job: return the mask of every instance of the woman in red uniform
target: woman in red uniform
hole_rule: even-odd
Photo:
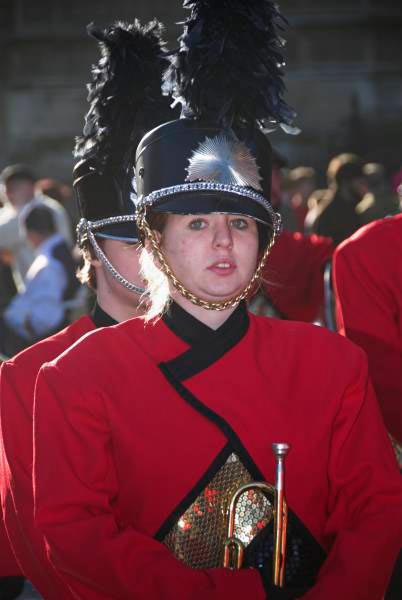
[[[58,600],[74,598],[73,593],[67,588],[61,590],[59,579],[47,559],[43,539],[36,530],[33,519],[32,464],[32,417],[35,380],[41,365],[55,358],[86,333],[98,327],[104,327],[142,314],[141,299],[143,282],[139,274],[138,234],[134,225],[134,205],[132,199],[132,148],[146,130],[144,120],[149,125],[164,121],[170,114],[169,101],[162,97],[160,89],[162,72],[166,65],[161,37],[161,25],[155,21],[143,26],[136,20],[135,24],[118,23],[101,30],[91,26],[90,33],[100,44],[102,58],[94,68],[94,76],[89,88],[91,106],[83,136],[77,140],[76,157],[80,159],[74,171],[74,185],[78,200],[78,210],[82,219],[79,226],[77,240],[85,258],[81,280],[96,289],[96,304],[90,316],[85,315],[57,334],[31,347],[2,365],[0,376],[1,409],[0,413],[2,474],[0,485],[4,522],[11,545],[23,572],[45,599]],[[0,541],[0,573],[10,574],[16,571],[5,570],[6,548]],[[126,154],[130,157],[125,163],[120,159]]]
[[[394,447],[400,467],[402,466],[402,268],[400,258],[402,251],[402,215],[397,215],[392,217],[376,221],[363,227],[337,248],[334,257],[333,275],[335,284],[337,317],[339,331],[360,346],[367,354],[370,374],[385,424],[393,439]],[[402,590],[402,551],[398,559],[386,599],[399,598]]]
[[[402,267],[400,258],[402,250],[402,214],[392,217],[376,221],[360,229],[337,249],[334,258],[334,280],[336,291],[338,329],[366,351],[370,367],[370,373],[380,405],[386,426],[397,442],[402,446]]]
[[[270,145],[257,126],[264,116],[289,128],[292,116],[282,100],[276,25],[279,16],[272,2],[230,2],[232,27],[227,30],[226,2],[186,2],[192,10],[177,58],[176,94],[185,102],[184,118],[154,129],[143,138],[137,150],[138,223],[144,242],[143,266],[150,292],[150,308],[146,322],[138,319],[92,333],[40,371],[36,388],[34,477],[37,526],[45,535],[50,559],[64,582],[82,598],[94,593],[100,599],[177,599],[304,598],[311,600],[378,600],[383,594],[397,552],[402,531],[402,489],[392,450],[378,413],[363,352],[341,337],[310,325],[256,317],[248,314],[244,301],[256,281],[279,228],[279,219],[270,206]],[[279,440],[292,446],[287,459],[286,495],[288,506],[287,553],[284,588],[273,584],[270,575],[273,552],[273,536],[269,502],[259,493],[244,495],[236,522],[236,536],[246,552],[241,570],[223,568],[228,503],[234,491],[244,483],[275,480],[275,461],[270,446]],[[250,55],[257,56],[252,76],[245,80]]]

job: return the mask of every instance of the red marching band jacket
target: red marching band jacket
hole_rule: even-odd
[[[25,350],[12,359],[2,364],[0,372],[0,398],[1,454],[2,476],[0,482],[0,490],[3,512],[4,543],[6,547],[1,543],[0,551],[2,559],[4,550],[11,544],[22,572],[35,586],[44,598],[51,600],[71,599],[75,597],[69,590],[60,585],[59,578],[47,558],[43,537],[34,525],[33,512],[32,466],[33,460],[33,407],[35,382],[40,367],[57,356],[95,326],[92,320],[85,316],[63,330]]]
[[[402,214],[373,222],[357,231],[354,235],[339,246],[334,256],[334,284],[336,295],[337,322],[340,333],[344,334],[365,350],[368,357],[370,373],[386,426],[397,442],[402,446],[402,242]]]
[[[252,567],[234,571],[220,567],[220,560],[212,566],[202,552],[218,534],[211,524],[220,495],[218,480],[234,466],[253,479],[275,482],[275,463],[270,444],[283,440],[292,446],[287,460],[286,493],[290,512],[287,575],[288,588],[302,588],[306,600],[378,600],[383,594],[399,547],[402,530],[402,486],[395,460],[368,378],[364,353],[342,337],[312,325],[255,317],[241,305],[216,332],[208,328],[174,304],[163,320],[145,326],[139,318],[90,333],[54,361],[42,367],[37,380],[34,415],[34,479],[36,524],[46,538],[50,559],[66,585],[83,598],[194,600],[265,598],[266,594],[259,572]],[[249,544],[247,566],[255,566],[254,557],[269,555],[268,525],[261,532],[260,544]],[[209,535],[202,537],[202,524],[206,526]]]

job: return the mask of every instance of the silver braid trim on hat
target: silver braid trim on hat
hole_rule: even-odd
[[[95,231],[105,226],[110,225],[129,222],[136,222],[136,217],[133,213],[128,215],[122,215],[109,217],[101,219],[94,221],[90,221],[84,218],[81,218],[77,226],[77,235],[78,243],[80,244],[84,235],[89,231]]]
[[[152,192],[146,196],[142,196],[138,198],[137,206],[144,206],[151,207],[155,204],[168,197],[179,193],[197,191],[213,191],[233,194],[242,197],[248,198],[260,204],[268,213],[272,221],[274,230],[279,234],[281,227],[281,223],[280,216],[275,212],[267,199],[261,194],[243,186],[232,184],[227,184],[211,182],[195,182],[193,183],[186,183],[159,189]]]
[[[124,287],[130,291],[140,295],[145,294],[145,289],[129,281],[119,273],[109,260],[100,247],[93,232],[107,225],[126,222],[135,222],[136,218],[135,215],[124,215],[122,216],[116,216],[98,220],[96,221],[89,221],[83,218],[79,222],[77,226],[77,241],[80,246],[86,237],[90,242],[97,257],[114,278]]]

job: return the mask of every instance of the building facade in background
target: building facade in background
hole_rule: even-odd
[[[402,5],[392,0],[323,0],[318,3],[312,0],[283,0],[280,4],[292,27],[287,33],[287,76],[288,98],[299,114],[298,123],[303,132],[295,138],[277,132],[271,137],[277,148],[288,157],[292,166],[302,163],[324,170],[330,156],[341,151],[359,152],[368,160],[383,161],[391,171],[400,168],[402,161],[400,151],[402,135],[402,54],[400,50],[402,35]],[[33,166],[40,177],[53,176],[69,182],[71,176],[73,139],[82,130],[82,116],[85,106],[85,88],[89,65],[95,60],[96,50],[93,43],[86,38],[85,26],[92,21],[101,26],[117,19],[131,20],[136,16],[144,21],[156,16],[166,23],[169,46],[173,49],[179,29],[175,24],[186,16],[179,0],[84,0],[35,0],[0,0],[0,19],[0,168],[11,162],[26,162]]]

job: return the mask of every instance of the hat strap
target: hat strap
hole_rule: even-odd
[[[96,256],[115,279],[124,287],[130,291],[142,296],[145,292],[145,288],[139,286],[131,282],[121,275],[118,270],[114,267],[100,247],[93,232],[107,225],[125,222],[135,221],[135,215],[124,215],[103,219],[96,221],[89,221],[83,218],[80,221],[77,226],[77,235],[78,245],[82,244],[83,239],[86,235],[94,251]]]

